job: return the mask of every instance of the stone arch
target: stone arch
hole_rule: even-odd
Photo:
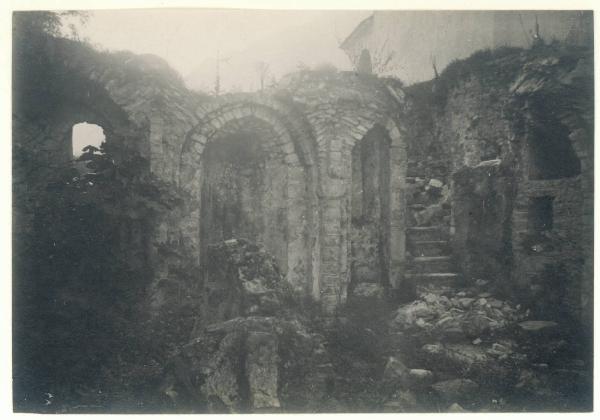
[[[407,163],[406,146],[401,129],[391,117],[385,114],[377,114],[364,110],[351,115],[345,114],[328,134],[327,130],[317,127],[317,131],[325,133],[320,140],[321,148],[321,170],[322,218],[321,272],[320,285],[321,293],[326,307],[331,309],[346,299],[350,277],[351,243],[349,233],[351,222],[351,209],[352,151],[356,144],[360,143],[374,127],[379,127],[389,139],[389,160],[390,168],[387,195],[389,199],[389,235],[387,241],[389,250],[384,269],[387,273],[387,286],[396,289],[400,287],[403,279],[405,252],[405,204],[404,189]]]
[[[387,116],[381,116],[368,124],[364,124],[361,128],[357,128],[357,132],[363,136],[358,139],[354,136],[353,147],[362,142],[368,140],[369,135],[379,129],[389,140],[389,156],[387,160],[389,167],[388,182],[382,185],[387,192],[381,191],[385,204],[388,208],[384,210],[387,214],[383,230],[390,230],[383,239],[387,248],[384,252],[383,265],[383,277],[387,286],[393,289],[397,289],[401,286],[404,273],[405,245],[405,208],[406,204],[404,194],[407,165],[407,156],[406,145],[398,125],[393,119]]]
[[[242,218],[249,211],[254,219],[264,218],[263,223],[258,223],[248,239],[261,241],[266,249],[276,256],[289,282],[297,289],[307,293],[312,291],[313,284],[314,263],[318,254],[315,238],[318,234],[316,183],[311,146],[307,138],[300,135],[289,119],[271,107],[257,102],[245,101],[225,104],[205,114],[198,125],[188,132],[181,152],[179,176],[179,188],[189,194],[191,199],[188,205],[188,222],[183,224],[192,228],[187,233],[192,243],[196,243],[198,255],[204,255],[207,240],[212,236],[204,236],[202,225],[206,225],[207,195],[201,188],[213,182],[213,172],[210,161],[224,154],[215,150],[225,147],[240,148],[244,141],[258,145],[259,149],[248,154],[252,169],[247,169],[255,181],[247,185],[256,187],[257,199],[252,209],[243,200],[239,200]],[[236,228],[223,230],[232,233]],[[238,140],[237,146],[232,146]],[[218,238],[218,234],[211,239]]]

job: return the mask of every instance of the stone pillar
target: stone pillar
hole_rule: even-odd
[[[401,286],[404,275],[405,265],[405,221],[406,201],[405,186],[407,166],[407,156],[406,145],[402,142],[392,140],[392,144],[390,150],[390,218],[390,229],[389,244],[390,250],[389,273],[390,285],[392,289],[397,289]]]
[[[347,248],[344,238],[346,238],[342,231],[342,225],[344,197],[328,197],[324,199],[322,229],[320,272],[320,298],[323,303],[323,307],[330,312],[334,310],[334,308],[345,300],[345,292],[348,280],[347,277],[347,268],[344,272],[344,265],[341,260],[347,260],[347,256],[344,252]],[[343,189],[342,180],[337,180],[334,184],[338,186]]]

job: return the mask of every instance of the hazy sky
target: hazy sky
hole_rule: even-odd
[[[296,69],[300,63],[313,66],[328,62],[342,69],[350,69],[350,62],[338,45],[370,11],[287,11],[184,9],[92,11],[87,25],[80,29],[80,34],[94,44],[109,50],[128,50],[138,53],[153,53],[163,58],[182,75],[190,87],[212,89],[214,85],[217,50],[222,59],[221,66],[221,83],[226,90],[238,88],[245,90],[257,89],[259,80],[256,64],[261,61],[268,63],[270,73],[277,78]]]

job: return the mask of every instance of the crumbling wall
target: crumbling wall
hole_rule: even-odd
[[[409,139],[409,171],[416,176],[442,175],[451,180],[453,251],[468,281],[476,278],[495,279],[495,286],[528,302],[547,301],[542,306],[565,310],[571,316],[581,319],[582,310],[589,315],[589,304],[580,291],[590,289],[592,282],[591,236],[581,229],[591,229],[592,197],[592,135],[591,67],[588,49],[552,44],[528,50],[504,49],[479,52],[466,60],[454,63],[436,79],[428,83],[409,88],[408,95],[411,101],[411,135]],[[549,207],[553,223],[540,231],[539,226],[543,206]],[[563,290],[560,297],[552,297],[553,281]],[[545,241],[554,243],[545,247],[540,243]],[[540,235],[547,238],[540,242]]]
[[[181,155],[180,186],[192,194],[188,214],[184,219],[186,240],[202,254],[205,244],[199,243],[197,233],[203,223],[196,209],[206,206],[199,188],[207,162],[205,154],[211,144],[222,141],[225,133],[238,134],[259,126],[254,135],[261,140],[267,173],[270,164],[271,175],[260,175],[267,181],[258,183],[264,186],[262,204],[273,209],[261,211],[264,222],[253,239],[262,242],[287,270],[287,280],[296,288],[324,301],[324,305],[331,309],[345,300],[351,273],[352,245],[351,203],[352,199],[352,149],[369,133],[385,139],[390,152],[381,154],[389,161],[389,181],[376,181],[379,186],[365,185],[364,189],[374,194],[380,208],[377,222],[372,231],[377,248],[377,264],[383,271],[372,276],[371,281],[398,288],[402,279],[404,235],[403,183],[406,157],[403,138],[397,124],[403,94],[373,78],[365,79],[351,73],[325,72],[300,72],[289,76],[274,89],[260,94],[223,97],[197,110],[201,122],[189,132]],[[276,199],[277,191],[284,191],[280,199]],[[278,170],[274,165],[275,161],[281,162]]]
[[[586,326],[591,327],[593,274],[593,91],[593,61],[590,50],[573,47],[569,50],[550,51],[545,57],[538,57],[527,64],[511,86],[519,110],[523,116],[523,134],[525,146],[520,154],[521,170],[512,223],[515,260],[514,278],[529,291],[532,300],[540,302],[535,308],[542,313],[554,312],[557,316],[564,316],[583,321]],[[540,159],[550,160],[552,165],[540,166]]]
[[[406,171],[406,146],[402,121],[402,113],[404,106],[404,94],[401,88],[393,82],[353,73],[319,72],[300,72],[291,75],[280,83],[280,89],[291,97],[294,105],[304,116],[312,128],[317,145],[317,158],[319,182],[318,191],[320,203],[320,294],[326,306],[332,308],[345,300],[351,274],[352,249],[350,236],[352,212],[352,151],[356,144],[362,141],[370,130],[378,124],[390,140],[389,159],[390,171],[389,194],[389,225],[384,229],[389,230],[389,239],[383,237],[383,247],[389,256],[381,267],[384,273],[379,281],[385,284],[385,279],[389,279],[387,286],[401,290],[403,282],[405,229],[404,220],[405,207],[404,186]]]
[[[37,55],[43,64],[38,68],[19,68],[33,61],[26,56],[15,56],[13,121],[13,143],[17,152],[14,159],[25,159],[15,164],[15,185],[29,185],[23,192],[17,186],[18,202],[15,211],[15,232],[26,231],[31,221],[31,207],[26,203],[35,202],[35,188],[42,187],[59,166],[67,164],[73,159],[71,133],[73,125],[83,122],[94,123],[103,128],[110,154],[116,161],[126,161],[136,156],[144,158],[144,171],[155,175],[159,179],[175,186],[179,169],[179,153],[187,131],[198,121],[192,110],[205,99],[187,90],[177,74],[160,58],[149,55],[136,55],[127,52],[111,53],[99,52],[84,44],[60,38],[43,37]],[[133,260],[144,254],[144,263],[151,262],[155,274],[152,290],[162,281],[171,278],[167,259],[157,258],[157,247],[180,242],[179,237],[167,236],[166,221],[162,226],[145,225],[134,230],[130,246],[125,246]],[[27,174],[20,174],[21,168],[35,168]],[[143,253],[138,253],[137,244],[145,243]]]
[[[485,161],[473,167],[465,167],[455,173],[453,179],[452,207],[455,227],[453,239],[454,253],[466,282],[472,284],[478,279],[491,280],[496,287],[505,288],[504,282],[510,275],[510,268],[512,264],[511,233],[510,227],[515,184],[511,169],[504,167],[499,159],[497,160]]]

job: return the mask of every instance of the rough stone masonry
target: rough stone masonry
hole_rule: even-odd
[[[486,62],[474,72],[444,72],[440,79],[406,88],[394,79],[329,70],[296,72],[286,77],[275,87],[259,93],[209,97],[186,89],[177,74],[158,57],[126,53],[108,54],[65,39],[48,39],[47,59],[71,80],[56,99],[56,107],[41,120],[17,103],[13,115],[13,137],[26,145],[44,144],[39,154],[48,169],[72,158],[70,135],[73,125],[80,122],[96,123],[104,129],[107,142],[120,145],[123,154],[133,150],[150,160],[150,171],[188,196],[183,206],[172,211],[165,222],[143,233],[150,236],[148,254],[156,269],[151,292],[159,295],[159,283],[170,275],[167,262],[152,259],[153,247],[177,243],[200,263],[206,263],[208,245],[237,237],[262,244],[276,259],[292,287],[319,300],[330,311],[343,302],[357,285],[368,282],[410,297],[415,280],[462,277],[471,283],[483,275],[534,299],[544,295],[549,264],[569,274],[563,301],[578,318],[590,318],[592,265],[591,238],[593,144],[586,101],[591,73],[590,58],[583,49],[572,48],[569,57],[551,52],[505,52],[505,56],[476,56]],[[441,191],[443,203],[436,198],[422,200],[413,194],[420,184],[426,185],[422,197]],[[503,68],[491,82],[485,68]],[[424,215],[433,220],[444,215],[434,227],[422,223]],[[553,100],[562,105],[551,112],[543,106]],[[417,249],[435,250],[434,255],[419,254]],[[534,223],[539,217],[547,222],[543,227]],[[27,226],[27,214],[18,221]],[[412,211],[419,212],[416,226]],[[568,162],[555,159],[563,155]]]

